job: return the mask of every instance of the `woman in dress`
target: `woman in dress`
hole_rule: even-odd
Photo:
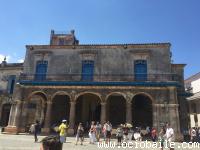
[[[96,132],[95,123],[96,122],[92,121],[91,126],[89,132],[90,144],[94,144],[96,141]]]

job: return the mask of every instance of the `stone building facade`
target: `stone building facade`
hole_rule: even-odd
[[[147,126],[159,128],[165,122],[170,122],[176,133],[180,136],[180,120],[184,125],[186,122],[184,116],[179,115],[184,111],[185,103],[184,99],[181,95],[184,91],[184,82],[183,78],[184,64],[172,64],[171,61],[170,43],[131,44],[106,44],[92,45],[80,44],[76,38],[73,31],[69,34],[52,32],[51,33],[50,45],[27,45],[26,53],[23,72],[20,77],[19,83],[15,87],[13,97],[13,102],[8,125],[6,129],[7,132],[25,132],[30,125],[37,119],[42,125],[42,132],[50,132],[52,127],[60,123],[61,119],[67,119],[70,126],[69,132],[73,132],[74,126],[81,121],[84,125],[93,120],[103,123],[108,120],[112,123],[114,127],[121,123],[129,122],[136,126],[146,127]]]
[[[23,67],[23,63],[7,63],[6,58],[5,58],[0,65],[0,126],[4,127],[8,125],[9,116],[12,103],[12,96],[14,89],[15,84],[19,77],[20,73],[22,73]]]
[[[198,74],[193,75],[187,79],[185,81],[185,85],[186,91],[192,94],[191,96],[187,97],[188,107],[189,111],[188,116],[189,114],[189,120],[190,124],[189,122],[190,127],[200,127],[200,106],[199,108],[200,100],[200,73],[196,73]]]

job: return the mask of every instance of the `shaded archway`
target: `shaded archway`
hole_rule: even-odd
[[[51,120],[51,124],[52,126],[59,125],[64,118],[65,120],[69,121],[70,107],[70,97],[68,95],[64,95],[58,94],[60,95],[55,95],[52,100],[52,107]]]
[[[141,93],[143,94],[138,94],[133,97],[132,102],[132,117],[133,125],[136,127],[143,127],[143,128],[147,126],[152,127],[153,122],[152,107],[152,100],[148,95]]]
[[[29,96],[27,106],[26,123],[26,127],[30,126],[31,124],[35,123],[35,122],[37,119],[40,123],[42,128],[44,125],[45,116],[46,110],[46,104],[47,98],[45,94],[41,92],[35,92],[33,93]]]
[[[84,93],[77,98],[76,103],[76,125],[78,122],[82,122],[85,126],[87,124],[85,123],[90,123],[92,121],[100,121],[101,109],[101,101],[100,97],[94,94],[90,93]]]
[[[3,104],[2,108],[1,119],[1,126],[4,127],[8,125],[9,117],[11,108],[11,104]]]
[[[118,125],[126,122],[126,100],[123,95],[122,95],[118,93],[114,93],[110,95],[109,95],[106,101],[107,101],[107,120],[111,122],[111,123],[114,127]]]

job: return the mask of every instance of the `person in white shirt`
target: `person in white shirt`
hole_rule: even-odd
[[[174,142],[174,131],[172,127],[171,127],[169,123],[167,123],[166,126],[166,131],[165,135],[168,145],[168,146],[170,149],[171,150],[175,149],[173,148],[172,148],[169,146],[171,142]]]
[[[105,124],[106,134],[106,143],[109,142],[110,142],[111,134],[112,130],[112,126],[110,122],[109,121]]]

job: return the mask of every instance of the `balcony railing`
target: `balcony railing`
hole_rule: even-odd
[[[143,81],[148,82],[148,81],[155,82],[162,82],[175,81],[179,81],[179,76],[176,74],[94,74],[93,76],[85,74],[24,74],[22,73],[19,78],[20,81],[38,81],[42,82],[51,81],[64,81],[78,82],[82,81],[91,82],[145,82]]]

